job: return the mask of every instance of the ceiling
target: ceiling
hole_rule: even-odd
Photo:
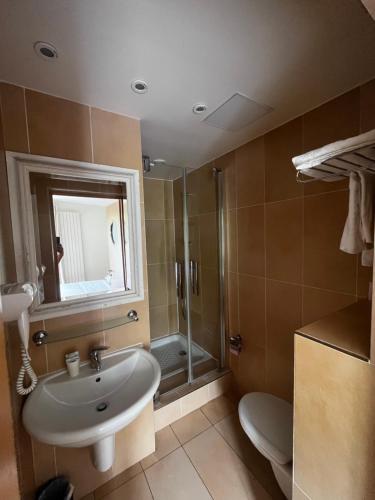
[[[80,0],[0,0],[0,79],[115,112],[137,117],[141,120],[143,152],[153,158],[164,158],[168,164],[196,167],[375,76],[375,24],[359,0]],[[201,101],[208,105],[206,116],[237,91],[263,105],[270,106],[274,110],[240,131],[225,131],[201,122],[205,115],[193,115],[192,105]],[[57,60],[45,61],[33,52],[33,43],[39,40],[49,42],[57,47],[59,55]],[[137,78],[145,80],[149,85],[149,92],[140,96],[130,90],[131,81]]]

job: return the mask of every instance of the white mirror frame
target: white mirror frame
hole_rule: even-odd
[[[144,300],[141,206],[140,195],[140,178],[138,170],[126,168],[19,153],[11,152],[6,152],[12,226],[16,266],[17,282],[30,281],[37,283],[37,267],[34,225],[30,184],[30,173],[34,172],[74,177],[78,179],[106,180],[125,183],[127,191],[127,202],[130,240],[129,242],[131,271],[133,280],[133,290],[120,291],[58,302],[43,304],[36,304],[31,315],[31,321],[39,320],[68,315],[95,309]]]

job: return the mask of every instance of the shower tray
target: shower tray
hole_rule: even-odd
[[[162,379],[166,378],[181,372],[187,369],[187,340],[185,336],[179,333],[177,333],[157,339],[151,341],[151,352],[160,364]],[[193,342],[192,345],[192,364],[195,366],[213,358],[213,357],[199,346]]]

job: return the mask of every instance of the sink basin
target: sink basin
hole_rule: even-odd
[[[142,348],[130,348],[103,357],[101,372],[95,372],[88,363],[81,365],[79,376],[72,378],[65,371],[50,375],[40,380],[36,388],[28,398],[23,410],[23,423],[27,431],[38,441],[52,445],[66,447],[82,447],[93,445],[93,461],[98,470],[105,471],[112,466],[114,458],[114,434],[131,423],[152,399],[160,382],[160,367],[154,356]]]

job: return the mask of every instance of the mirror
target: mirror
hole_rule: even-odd
[[[44,317],[60,315],[62,307],[79,305],[81,311],[86,305],[92,308],[114,300],[121,303],[143,297],[140,225],[139,180],[137,171],[104,166],[44,158],[8,153],[7,158],[11,198],[15,200],[24,199],[21,209],[16,202],[11,204],[15,246],[18,246],[17,273],[20,278],[36,282],[38,287],[38,302],[36,312]],[[36,158],[42,163],[36,164]],[[71,169],[73,163],[76,169]]]

